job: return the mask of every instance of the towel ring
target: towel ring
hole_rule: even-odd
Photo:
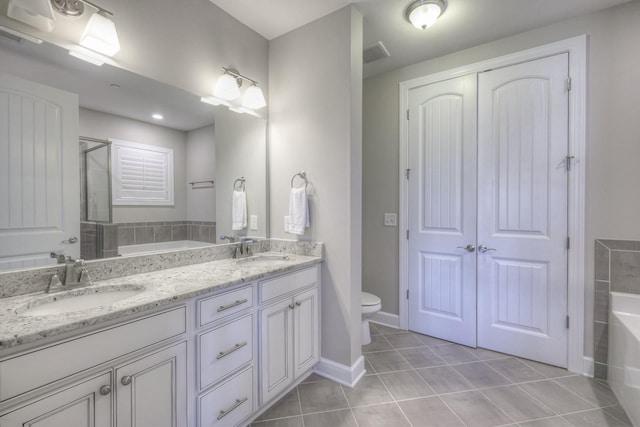
[[[235,190],[245,191],[245,178],[243,177],[236,179],[233,184],[233,188],[235,192]],[[237,184],[240,183],[240,187],[238,189]]]
[[[301,171],[301,172],[294,174],[292,178],[291,179],[291,188],[295,188],[294,185],[294,181],[297,176],[299,176],[303,181],[304,179],[304,187],[306,190],[308,183],[307,177],[305,171]]]

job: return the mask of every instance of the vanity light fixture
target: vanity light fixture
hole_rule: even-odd
[[[117,53],[120,49],[119,41],[115,25],[111,19],[113,13],[87,0],[51,0],[51,3],[56,11],[66,16],[81,16],[84,12],[86,4],[97,10],[90,18],[81,36],[79,44],[89,49],[111,57]]]
[[[447,6],[444,0],[416,0],[407,7],[405,14],[406,19],[415,27],[423,30],[433,25],[444,12]]]
[[[240,97],[240,88],[245,80],[251,83],[245,92],[242,103],[242,107],[246,109],[259,109],[267,105],[262,90],[258,87],[258,82],[239,73],[237,70],[222,66],[224,73],[217,81],[214,90],[214,98],[222,99],[227,101],[231,101]]]
[[[45,32],[50,32],[54,29],[55,23],[55,17],[53,12],[53,8],[49,0],[10,0],[7,9],[7,16],[11,18],[24,23]]]

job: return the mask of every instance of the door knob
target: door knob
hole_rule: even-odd
[[[132,383],[132,377],[130,376],[125,376],[121,378],[121,384],[126,386]]]
[[[496,249],[494,248],[490,248],[483,245],[480,245],[478,248],[478,250],[479,252],[484,253],[491,251],[496,251]]]
[[[459,249],[463,249],[469,252],[474,252],[475,250],[475,246],[471,244],[468,244],[468,245],[464,247],[460,246],[456,247]]]
[[[104,385],[100,387],[99,391],[101,395],[105,396],[110,394],[112,389],[110,385]]]

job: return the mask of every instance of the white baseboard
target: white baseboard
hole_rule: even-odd
[[[399,315],[379,311],[372,317],[371,321],[387,326],[394,328],[399,328]]]
[[[321,358],[318,364],[314,368],[314,372],[319,375],[349,387],[353,388],[365,373],[364,363],[364,357],[361,355],[351,367],[337,363],[333,361],[323,358]]]
[[[583,367],[583,375],[592,378],[594,377],[594,359],[589,357],[584,356]]]

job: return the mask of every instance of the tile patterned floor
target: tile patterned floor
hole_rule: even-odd
[[[326,427],[477,426],[578,427],[631,426],[630,421],[606,384],[570,373],[566,370],[482,349],[473,349],[431,337],[372,324],[372,343],[363,347],[367,372],[355,388],[351,389],[313,374],[274,405],[251,425],[255,427]]]

